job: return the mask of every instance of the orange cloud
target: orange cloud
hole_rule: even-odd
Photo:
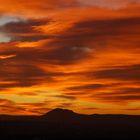
[[[73,0],[66,3],[62,0],[53,1],[43,0],[26,3],[25,0],[21,0],[21,3],[14,1],[3,1],[3,6],[0,6],[0,12],[7,14],[12,13],[13,17],[18,15],[20,17],[18,21],[11,21],[0,26],[0,31],[9,37],[10,37],[11,41],[4,43],[0,43],[0,105],[1,109],[0,112],[4,114],[13,114],[13,110],[17,114],[42,114],[51,109],[57,107],[69,108],[81,113],[86,113],[90,114],[92,110],[96,113],[121,113],[125,110],[125,114],[140,114],[136,111],[130,109],[133,108],[139,108],[139,92],[140,78],[139,76],[140,62],[139,58],[140,52],[139,46],[140,20],[138,9],[140,4],[130,4],[124,8],[114,9],[103,8],[104,2],[102,3],[101,7],[92,7],[83,2],[78,2]],[[109,7],[113,6],[113,0]],[[18,12],[20,8],[22,12]],[[49,2],[44,6],[43,4]],[[26,13],[24,8],[24,7],[26,7]],[[118,3],[120,6],[121,2]]]

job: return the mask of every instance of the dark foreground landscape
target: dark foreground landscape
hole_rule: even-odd
[[[98,114],[90,115],[83,115],[72,112],[74,111],[59,109],[55,109],[42,116],[36,117],[38,116],[6,116],[4,115],[0,116],[0,140],[16,140],[16,139],[20,140],[24,139],[25,140],[38,140],[59,139],[68,139],[72,140],[79,139],[84,139],[86,140],[91,139],[95,140],[100,139],[105,140],[103,139],[120,140],[139,140],[140,138],[140,116],[126,115],[96,115]]]

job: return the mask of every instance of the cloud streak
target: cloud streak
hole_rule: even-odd
[[[42,114],[51,109],[56,107],[60,107],[72,109],[80,113],[84,113],[91,114],[91,110],[95,113],[123,113],[125,104],[126,114],[138,114],[136,110],[131,110],[131,108],[139,108],[140,92],[139,88],[140,84],[140,79],[139,75],[140,69],[140,59],[139,61],[140,50],[139,46],[140,28],[139,1],[124,1],[126,2],[108,0],[100,1],[83,1],[71,0],[67,1],[61,0],[54,1],[46,0],[36,1],[27,3],[23,0],[20,3],[15,0],[12,2],[7,0],[2,2],[2,6],[0,6],[1,15],[6,15],[6,20],[7,21],[0,25],[0,33],[10,38],[9,42],[0,43],[0,106],[2,114],[13,114],[13,110],[15,110],[15,114]],[[20,102],[23,99],[28,99],[25,101]],[[7,15],[10,19],[10,20],[7,19]],[[9,13],[12,15],[9,17]]]

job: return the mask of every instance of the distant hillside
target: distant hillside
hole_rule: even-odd
[[[35,140],[68,139],[72,140],[77,139],[84,139],[86,140],[91,139],[96,140],[100,139],[123,140],[139,140],[140,138],[140,116],[138,115],[100,115],[96,114],[90,115],[85,115],[76,113],[70,110],[57,108],[41,116],[13,116],[1,115],[0,118],[0,140],[18,139],[23,140],[21,139],[28,140]]]

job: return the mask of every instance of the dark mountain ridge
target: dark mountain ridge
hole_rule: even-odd
[[[74,111],[66,109],[57,108],[55,109],[54,109],[50,111],[45,114],[40,116],[34,115],[29,115],[31,116],[25,115],[0,115],[0,120],[15,120],[13,119],[17,120],[16,119],[20,120],[21,118],[21,120],[24,119],[54,119],[58,120],[59,119],[63,119],[75,117],[80,118],[80,117],[87,118],[140,118],[140,115],[134,115],[118,114],[89,114],[91,115],[83,114],[75,113]]]
[[[101,139],[122,140],[136,140],[140,139],[140,115],[120,115],[122,114],[116,115],[101,115],[97,114],[89,115],[85,115],[76,113],[70,110],[57,108],[45,114],[40,116],[15,116],[1,115],[0,118],[0,140],[13,139],[11,140],[17,139],[38,140],[59,139],[71,139],[69,140],[76,139],[91,139],[96,140]]]

